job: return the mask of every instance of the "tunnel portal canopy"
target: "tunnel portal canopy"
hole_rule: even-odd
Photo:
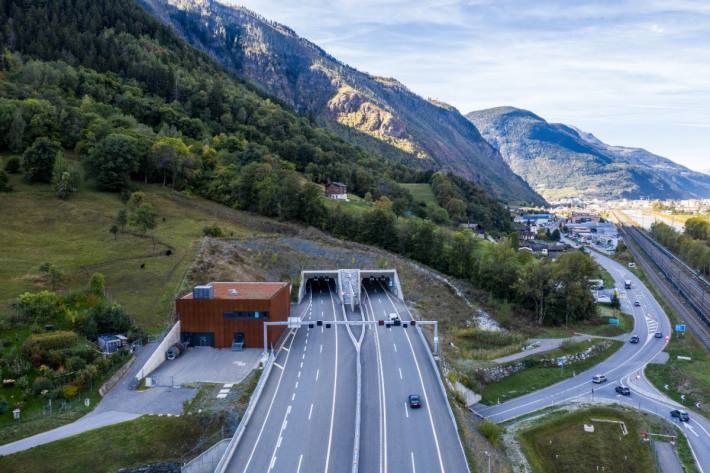
[[[362,284],[365,280],[372,281],[379,281],[398,298],[403,300],[403,294],[396,269],[382,269],[372,270],[350,269],[339,269],[337,270],[303,270],[301,273],[301,282],[298,300],[301,301],[305,294],[306,287],[309,280],[325,280],[330,279],[334,281],[337,288],[335,288],[341,303],[350,305],[354,311],[360,305]]]

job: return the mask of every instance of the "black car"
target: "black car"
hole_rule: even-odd
[[[615,391],[619,394],[626,396],[630,396],[631,393],[629,388],[625,386],[616,386],[615,389]]]
[[[633,344],[635,344],[639,343],[640,339],[639,336],[635,335],[633,335],[632,337],[631,335],[629,342]]]
[[[408,401],[409,407],[414,409],[416,408],[420,408],[422,405],[420,396],[415,394],[412,394],[408,396]]]
[[[671,417],[676,418],[683,422],[688,422],[689,420],[689,416],[687,412],[685,411],[677,410],[677,409],[671,411]]]
[[[663,336],[662,332],[656,332],[654,336],[656,338],[663,338]]]
[[[639,301],[635,301],[634,304],[635,307],[640,307],[640,305],[641,305]]]

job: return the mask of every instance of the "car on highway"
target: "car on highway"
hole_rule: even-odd
[[[605,382],[607,381],[607,377],[605,375],[601,374],[597,374],[593,376],[592,381],[592,382],[596,384],[600,384]]]
[[[654,338],[659,338],[657,339],[663,338],[663,336],[662,332],[657,332],[654,334]]]
[[[640,307],[641,305],[639,301],[635,301],[634,304],[635,307]]]
[[[408,397],[408,403],[409,407],[414,409],[419,408],[422,406],[421,399],[419,395],[415,394],[410,394]]]
[[[635,344],[639,343],[640,341],[640,339],[638,335],[632,335],[629,340],[630,343]]]
[[[388,321],[391,322],[396,322],[400,320],[399,317],[396,313],[389,313],[388,317]]]
[[[630,396],[631,393],[629,388],[628,387],[619,385],[615,387],[615,391],[619,394],[626,396]]]
[[[681,421],[684,422],[688,422],[689,420],[689,416],[687,412],[685,411],[679,410],[675,409],[677,410],[672,410],[670,413],[672,418],[677,418]]]

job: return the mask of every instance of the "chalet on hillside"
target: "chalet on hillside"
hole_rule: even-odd
[[[328,198],[336,200],[347,200],[347,186],[340,182],[331,182],[325,185],[325,193]]]

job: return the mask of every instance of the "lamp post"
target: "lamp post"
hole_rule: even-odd
[[[488,463],[488,473],[491,473],[491,457],[490,453],[487,450],[483,452],[486,455]]]

